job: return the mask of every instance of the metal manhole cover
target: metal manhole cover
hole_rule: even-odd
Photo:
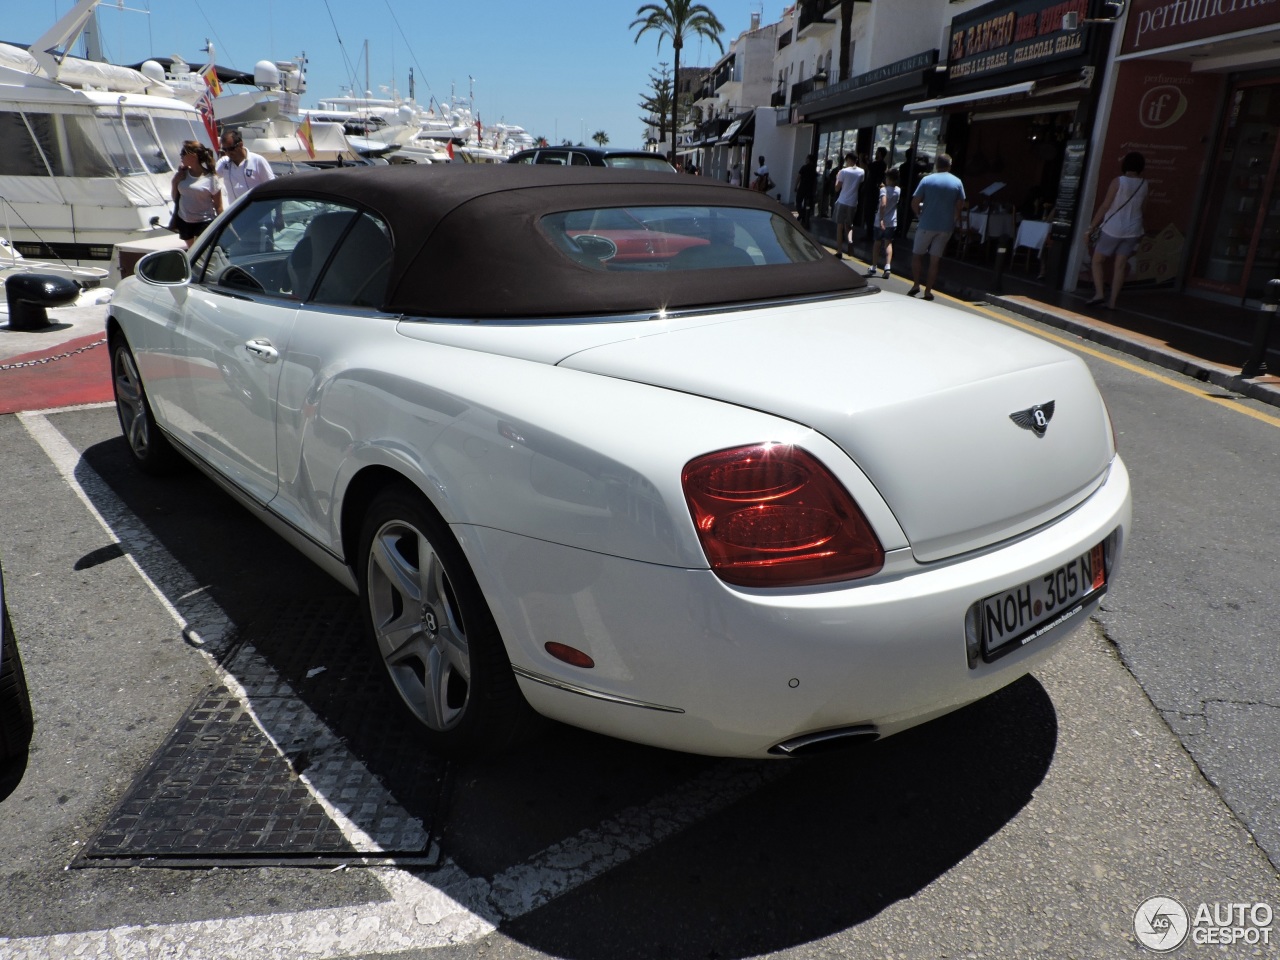
[[[347,799],[361,797],[362,818],[388,829],[390,835],[417,841],[414,849],[357,850],[299,775],[309,764],[305,752],[286,758],[268,738],[243,703],[222,686],[208,691],[186,714],[83,853],[79,865],[135,864],[142,859],[155,866],[175,862],[245,860],[256,863],[403,862],[426,859],[425,836],[418,820],[408,824],[386,823],[387,818],[406,818],[403,809],[369,810],[366,798],[390,796],[375,782],[364,783],[348,774],[341,788]],[[258,711],[273,709],[272,698],[254,702]],[[288,711],[290,702],[282,697],[276,706]]]

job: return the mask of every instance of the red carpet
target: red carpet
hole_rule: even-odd
[[[56,347],[0,360],[0,414],[107,401],[113,399],[109,358],[104,333],[96,333],[61,343]],[[57,356],[48,362],[14,368],[14,364]],[[97,341],[104,341],[98,345],[89,347]]]

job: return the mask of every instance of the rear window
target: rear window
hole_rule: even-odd
[[[659,155],[652,155],[646,154],[637,156],[622,155],[612,156],[604,156],[603,161],[605,166],[620,169],[640,170],[658,172],[674,172],[673,167]]]
[[[818,261],[825,253],[787,218],[767,210],[727,207],[685,206],[641,206],[580,210],[543,216],[540,228],[562,253],[580,264],[599,271],[622,272],[727,269]]]

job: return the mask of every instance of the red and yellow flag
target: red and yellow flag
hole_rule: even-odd
[[[309,158],[314,159],[316,155],[315,151],[312,127],[309,115],[308,113],[304,119],[298,130],[298,135],[304,146],[308,154]]]
[[[214,97],[220,96],[222,92],[222,86],[217,75],[216,67],[211,63],[202,72],[202,76],[211,92]]]

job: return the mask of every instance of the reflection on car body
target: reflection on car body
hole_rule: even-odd
[[[881,293],[828,254],[767,198],[710,181],[651,173],[497,165],[323,172],[266,184],[212,226],[193,250],[152,253],[113,298],[108,328],[120,424],[139,467],[162,473],[180,456],[195,463],[360,597],[373,650],[433,749],[476,752],[511,743],[527,710],[612,735],[692,752],[753,757],[797,755],[892,734],[993,692],[1030,670],[1093,610],[1115,577],[1130,519],[1129,481],[1097,389],[1080,359],[1037,338],[943,307]],[[1074,569],[1088,555],[1089,587],[1065,609],[1034,584]],[[1054,402],[1054,418],[1043,435],[1018,427],[1009,413]],[[990,625],[1009,602],[1008,632],[996,637]],[[204,363],[237,375],[184,376]]]

